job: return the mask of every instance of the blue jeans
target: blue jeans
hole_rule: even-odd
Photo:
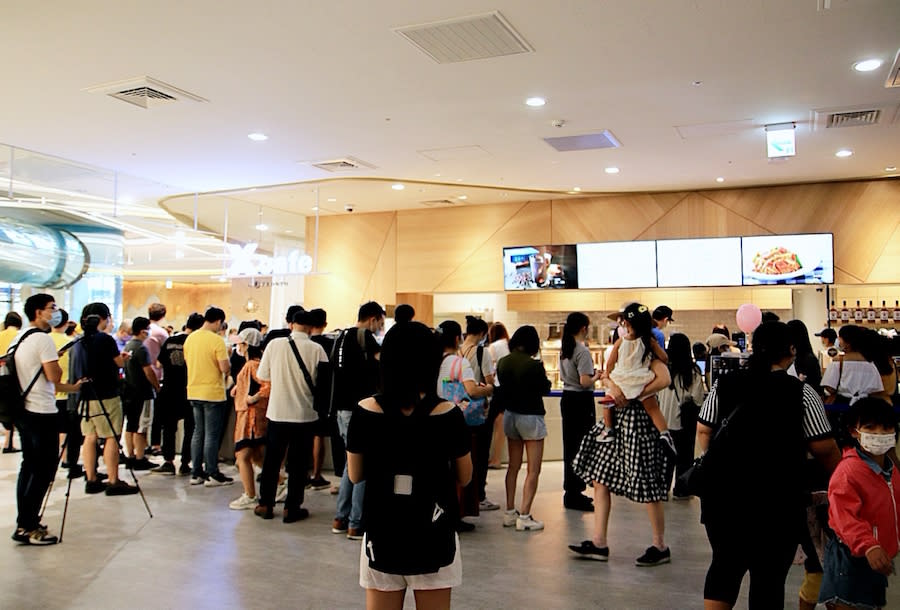
[[[195,426],[191,443],[192,477],[203,477],[218,474],[218,454],[228,416],[228,405],[227,401],[217,402],[191,400],[190,403],[193,411]],[[205,461],[206,470],[202,469]]]
[[[362,523],[363,501],[365,490],[365,481],[355,485],[349,479],[349,469],[345,467],[342,476],[338,496],[336,518],[341,520],[348,519],[350,528],[361,529]],[[337,422],[340,435],[346,446],[348,428],[352,413],[351,411],[337,411]]]

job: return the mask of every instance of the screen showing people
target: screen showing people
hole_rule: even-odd
[[[829,234],[808,234],[804,235],[782,235],[747,237],[742,238],[742,273],[744,285],[809,284],[830,284],[834,282],[833,245],[833,236]]]
[[[575,289],[579,287],[578,278],[577,252],[575,245],[560,245],[556,246],[531,246],[504,248],[503,252],[504,274],[504,290]]]

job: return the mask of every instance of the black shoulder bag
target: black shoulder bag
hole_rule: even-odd
[[[692,466],[678,477],[676,484],[680,495],[693,495],[701,498],[709,492],[712,482],[710,472],[715,462],[717,453],[722,450],[715,449],[726,441],[729,427],[733,422],[734,418],[741,410],[744,403],[740,403],[722,422],[710,441],[707,451],[695,460]]]
[[[288,340],[294,355],[298,363],[313,397],[313,406],[320,419],[324,419],[328,417],[328,410],[329,406],[326,401],[322,399],[316,385],[314,384],[310,373],[302,359],[293,338],[289,336]]]

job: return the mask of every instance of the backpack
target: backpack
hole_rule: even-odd
[[[327,412],[329,417],[334,415],[338,410],[351,410],[361,399],[366,398],[365,391],[360,390],[365,381],[362,376],[367,375],[368,355],[366,347],[366,332],[364,328],[351,327],[340,331],[333,344],[329,358],[330,385],[329,389],[328,406]]]
[[[32,334],[43,331],[37,328],[32,328],[27,331],[16,344],[12,346],[4,356],[0,357],[0,423],[7,424],[13,423],[25,412],[25,399],[43,372],[43,367],[39,367],[36,374],[24,391],[20,385],[15,360],[15,354],[19,346]]]
[[[454,359],[451,365],[450,377],[442,380],[441,385],[442,389],[441,394],[444,399],[453,403],[461,409],[469,426],[479,426],[485,423],[487,415],[486,402],[485,398],[471,398],[466,391],[462,378],[462,367],[464,359],[460,356],[452,356]]]

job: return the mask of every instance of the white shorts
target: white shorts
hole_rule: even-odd
[[[359,582],[361,587],[381,591],[400,591],[409,588],[416,590],[434,590],[450,588],[458,586],[462,583],[462,568],[458,534],[456,538],[456,552],[452,563],[435,573],[415,575],[398,575],[385,573],[374,569],[369,566],[369,560],[365,552],[366,544],[365,534],[361,544],[360,559],[360,577]]]

